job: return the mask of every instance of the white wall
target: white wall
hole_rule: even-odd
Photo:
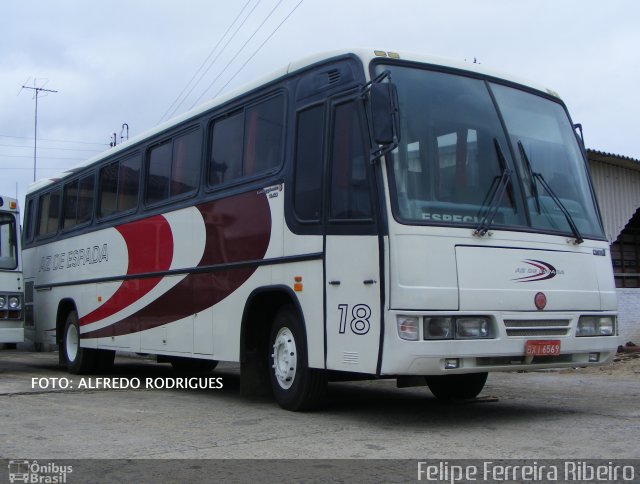
[[[619,332],[623,345],[628,341],[632,341],[636,344],[640,345],[640,288],[617,288],[618,304],[618,310]]]

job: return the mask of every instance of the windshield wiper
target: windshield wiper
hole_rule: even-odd
[[[480,223],[474,231],[473,235],[481,237],[485,236],[488,232],[500,206],[501,201],[511,182],[511,175],[512,171],[507,167],[506,160],[504,153],[497,138],[494,138],[494,143],[501,171],[501,175],[494,177],[486,196],[482,204],[482,208],[478,215],[481,219]]]
[[[538,214],[542,213],[541,212],[540,200],[535,177],[532,168],[530,161],[527,155],[523,145],[519,139],[518,146],[522,160],[523,160],[526,168],[530,183],[530,190],[533,197],[534,197],[536,209]]]
[[[537,211],[540,215],[541,211],[539,196],[536,183],[536,178],[551,197],[551,198],[562,212],[575,238],[575,244],[580,244],[584,242],[584,240],[579,231],[572,216],[558,196],[557,196],[541,173],[537,172],[533,172],[530,162],[521,141],[518,141],[519,150],[527,168],[531,181],[531,191],[535,198]]]
[[[577,227],[573,218],[565,206],[546,181],[541,173],[533,173],[534,176],[546,190],[552,199],[556,204],[563,214],[567,222],[570,227],[575,239],[575,245],[580,244],[584,242],[583,238]]]

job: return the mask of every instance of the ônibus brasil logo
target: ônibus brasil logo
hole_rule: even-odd
[[[59,465],[53,462],[48,462],[45,464],[39,464],[37,460],[32,461],[26,460],[10,460],[8,464],[9,478],[9,482],[12,484],[20,482],[24,483],[43,484],[63,484],[67,483],[67,474],[73,473],[73,466],[69,465]]]
[[[530,282],[547,280],[556,277],[556,275],[560,275],[564,274],[564,271],[558,270],[552,265],[550,263],[538,260],[533,260],[532,259],[521,261],[529,266],[525,267],[518,267],[515,272],[522,276],[511,280],[519,282]]]

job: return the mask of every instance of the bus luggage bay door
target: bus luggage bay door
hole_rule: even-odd
[[[380,276],[378,258],[378,236],[328,236],[326,242],[326,308],[327,368],[331,369],[363,373],[376,373],[380,336]]]

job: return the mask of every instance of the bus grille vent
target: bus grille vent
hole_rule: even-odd
[[[359,364],[359,353],[357,352],[344,352],[343,357],[343,362],[346,364]]]
[[[570,328],[570,320],[505,320],[504,322],[508,336],[565,336],[569,334]]]
[[[341,77],[340,72],[336,69],[334,69],[327,72],[328,80],[329,85],[335,84],[339,82]]]

